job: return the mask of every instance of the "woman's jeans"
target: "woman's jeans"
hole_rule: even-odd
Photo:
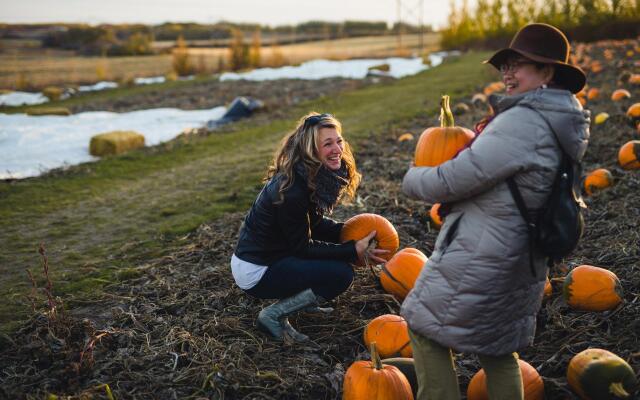
[[[310,288],[316,296],[320,296],[327,301],[332,299],[345,291],[352,283],[354,276],[353,268],[345,261],[322,259],[305,259],[293,257],[287,257],[277,261],[270,265],[258,284],[245,291],[250,295],[264,299],[281,299],[289,297]]]
[[[417,400],[457,400],[461,398],[453,359],[451,350],[415,332],[409,330],[414,359],[416,373],[419,387],[417,396]],[[479,360],[486,374],[489,399],[494,400],[520,400],[524,398],[521,375],[516,355],[513,353],[500,356],[494,356],[478,355]]]

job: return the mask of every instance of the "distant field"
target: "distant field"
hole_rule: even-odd
[[[136,77],[165,75],[171,71],[172,55],[163,55],[124,57],[86,57],[76,56],[69,52],[37,49],[33,45],[21,47],[1,40],[0,53],[0,89],[10,89],[35,90],[51,85],[62,86],[92,83],[103,80],[124,81]],[[424,42],[422,52],[419,48],[419,35],[404,35],[400,47],[396,36],[368,37],[309,42],[299,44],[263,47],[261,54],[264,65],[270,66],[286,64],[296,64],[314,58],[342,59],[372,57],[405,56],[439,50],[439,35],[435,33],[424,34]],[[228,58],[228,50],[224,48],[190,48],[191,62],[200,73],[210,74],[218,71],[220,60]]]

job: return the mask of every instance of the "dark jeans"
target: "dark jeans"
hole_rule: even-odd
[[[264,299],[281,299],[289,297],[309,288],[318,296],[322,297],[326,300],[330,300],[342,293],[349,287],[355,275],[352,268],[347,262],[336,260],[304,259],[293,257],[287,257],[277,261],[269,267],[257,285],[245,291],[252,296]]]

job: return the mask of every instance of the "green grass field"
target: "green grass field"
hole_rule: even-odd
[[[471,53],[415,76],[305,103],[287,111],[285,117],[261,123],[251,120],[237,124],[221,134],[178,140],[162,145],[74,167],[65,172],[0,185],[0,266],[3,272],[0,276],[0,323],[4,332],[10,330],[30,311],[25,297],[30,287],[25,268],[39,275],[40,261],[37,249],[40,242],[46,245],[56,294],[63,296],[69,307],[87,297],[99,296],[104,285],[142,273],[146,261],[168,254],[190,232],[204,222],[213,220],[224,213],[248,209],[261,185],[261,178],[278,142],[301,115],[311,110],[333,113],[342,121],[346,137],[352,144],[357,155],[360,140],[371,134],[384,134],[403,127],[413,118],[424,113],[436,116],[440,96],[446,92],[454,98],[466,96],[491,79],[489,69],[481,64],[487,53]]]

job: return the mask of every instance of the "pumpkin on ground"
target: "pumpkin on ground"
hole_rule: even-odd
[[[620,149],[618,155],[618,161],[622,168],[627,170],[640,168],[640,163],[639,159],[640,153],[640,140],[631,140],[623,145]]]
[[[603,123],[609,118],[609,114],[605,112],[598,113],[595,117],[594,121],[596,125],[599,125]]]
[[[439,209],[441,205],[441,203],[436,203],[431,206],[429,214],[431,220],[437,229],[441,227],[443,222],[442,219],[439,214]]]
[[[610,171],[607,170],[607,169],[601,168],[588,173],[584,180],[583,184],[584,190],[587,195],[593,195],[599,191],[611,186],[613,183],[613,177]]]
[[[405,133],[401,135],[397,138],[398,142],[411,141],[415,138],[414,137],[412,133]]]
[[[380,282],[385,291],[393,295],[399,300],[402,301],[413,287],[421,271],[427,260],[427,258],[423,253],[416,249],[408,248],[398,252],[384,265],[380,275]]]
[[[597,88],[592,88],[588,90],[587,95],[587,99],[590,100],[594,100],[598,98],[600,94],[600,90]]]
[[[633,84],[640,84],[640,74],[632,74],[629,78],[628,83]]]
[[[379,215],[371,213],[363,213],[355,216],[347,220],[342,227],[340,240],[344,242],[351,240],[359,240],[363,238],[371,232],[375,230],[376,234],[371,243],[377,248],[388,250],[390,252],[379,257],[389,260],[395,253],[399,246],[399,238],[396,230],[389,220]]]
[[[471,130],[464,128],[455,126],[453,116],[449,104],[449,96],[442,96],[441,103],[440,127],[431,127],[422,132],[418,140],[415,151],[414,164],[419,167],[424,166],[433,167],[451,159],[473,139],[475,135]]]
[[[635,103],[629,107],[626,113],[627,116],[632,118],[633,119],[640,118],[640,103]]]
[[[618,89],[613,92],[611,96],[611,100],[615,101],[619,101],[625,99],[627,99],[631,97],[631,95],[629,91],[625,89]]]
[[[364,330],[364,342],[368,347],[373,342],[377,343],[377,349],[381,356],[385,358],[399,355],[403,357],[412,357],[413,354],[408,333],[408,326],[405,320],[402,316],[391,314],[385,314],[375,318],[368,323]]]
[[[524,394],[524,400],[544,400],[544,384],[542,379],[535,368],[523,360],[518,360],[522,378]],[[467,400],[489,400],[489,398],[486,381],[486,375],[483,368],[474,375],[469,383],[467,391]]]
[[[390,365],[394,366],[399,369],[402,373],[407,379],[411,387],[412,393],[415,399],[417,397],[418,383],[416,374],[415,369],[414,359],[406,357],[396,357],[392,358],[383,359],[382,362],[385,365]]]
[[[589,265],[580,265],[569,272],[566,277],[563,284],[563,296],[568,305],[575,309],[587,311],[605,311],[615,308],[622,300],[622,288],[618,277],[611,271],[601,268]]]
[[[553,290],[552,287],[551,283],[548,277],[547,277],[545,282],[544,291],[544,299],[548,299],[551,298]]]
[[[586,98],[584,97],[577,97],[577,99],[579,102],[583,107],[586,106],[587,102]]]
[[[569,363],[567,370],[567,381],[572,390],[584,400],[609,400],[630,398],[637,386],[637,380],[634,372],[627,362],[618,356],[604,349],[592,348],[583,351],[574,356]]]
[[[392,365],[386,365],[382,363],[376,349],[376,343],[370,344],[371,361],[356,361],[348,368],[345,374],[343,386],[343,400],[413,400],[412,390],[409,382],[405,376],[398,368]]]

